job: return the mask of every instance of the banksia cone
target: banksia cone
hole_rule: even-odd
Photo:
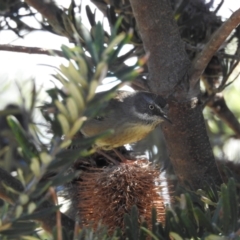
[[[157,217],[159,222],[164,222],[165,214],[165,209],[162,195],[161,194],[162,188],[156,185],[157,181],[159,184],[159,171],[155,170],[144,161],[134,161],[136,162],[127,163],[99,169],[100,168],[89,168],[87,172],[82,173],[78,182],[77,183],[77,189],[76,198],[78,213],[78,217],[82,226],[86,226],[91,225],[95,228],[99,222],[107,226],[110,231],[112,231],[118,227],[123,228],[124,213],[129,213],[133,205],[137,206],[139,210],[139,222],[143,219],[151,226],[151,213],[152,207],[156,208],[158,215]]]

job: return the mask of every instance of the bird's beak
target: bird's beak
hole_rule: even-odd
[[[172,121],[168,118],[166,114],[162,114],[164,115],[162,116],[164,120],[165,120],[171,124],[172,124]]]

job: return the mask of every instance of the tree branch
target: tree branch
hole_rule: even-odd
[[[149,72],[149,86],[152,91],[163,96],[168,96],[173,90],[187,72],[190,65],[190,62],[185,51],[185,45],[181,39],[177,25],[173,18],[172,10],[170,5],[170,1],[162,0],[148,0],[147,2],[144,0],[131,0],[134,16],[135,16],[144,46],[145,52],[149,52],[150,54],[148,62]],[[182,83],[184,88],[187,89],[186,83]]]
[[[169,108],[168,116],[174,124],[163,123],[162,128],[168,149],[170,159],[180,183],[184,185],[187,181],[194,189],[202,188],[205,180],[212,178],[215,184],[219,184],[222,182],[216,165],[214,159],[211,146],[208,138],[202,112],[202,108],[199,104],[198,97],[200,90],[199,83],[193,92],[189,85],[188,71],[191,65],[190,61],[185,51],[185,45],[181,39],[177,25],[173,17],[170,1],[166,0],[130,0],[139,30],[142,38],[145,51],[150,53],[148,64],[149,74],[149,85],[151,90],[156,93],[168,97]]]
[[[25,0],[26,3],[30,6],[34,8],[45,17],[54,29],[56,32],[56,33],[66,37],[70,39],[72,39],[72,38],[71,34],[69,34],[68,30],[71,32],[71,28],[69,25],[69,29],[67,29],[65,28],[63,20],[64,12],[56,5],[54,1],[31,0]]]
[[[213,112],[231,128],[239,139],[240,139],[240,124],[235,116],[232,112],[228,107],[222,94],[216,94],[214,98],[210,101],[208,102],[207,106],[211,108]]]
[[[53,53],[61,57],[63,57],[62,51],[56,50],[51,50],[35,47],[29,47],[21,46],[6,44],[0,44],[0,51],[5,51],[18,52],[32,54],[42,54],[51,56],[55,56],[51,53]]]
[[[232,31],[234,29],[239,25],[240,21],[240,9],[238,9],[238,10],[234,12],[228,20],[224,23],[222,25],[212,36],[210,40],[205,46],[202,52],[198,54],[198,55],[194,61],[191,69],[189,75],[190,73],[190,84],[192,89],[194,89],[200,78],[200,77],[207,66],[207,65],[213,56],[218,50]]]

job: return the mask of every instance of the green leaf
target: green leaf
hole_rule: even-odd
[[[139,236],[139,240],[146,240],[147,238],[148,233],[144,230],[147,229],[148,229],[147,223],[145,221],[141,224]]]
[[[212,234],[203,239],[206,240],[228,240],[229,238],[222,236],[214,235]]]
[[[111,28],[111,34],[109,40],[110,42],[114,39],[117,34],[122,22],[123,18],[124,17],[119,17],[117,20],[117,21],[114,26],[114,27]]]
[[[197,207],[195,207],[194,210],[194,212],[198,220],[200,228],[201,227],[206,228],[206,229],[208,232],[212,232],[214,231],[212,226],[211,222],[201,210]]]
[[[97,64],[99,62],[99,58],[97,52],[96,47],[88,30],[82,25],[81,28],[81,32],[82,30],[83,37],[85,41],[87,52],[88,50],[95,64]]]
[[[95,16],[95,14],[93,14],[90,7],[88,6],[90,5],[86,5],[86,12],[89,22],[90,23],[92,27],[96,25]]]
[[[158,240],[160,239],[156,236],[149,230],[143,227],[140,228],[145,231],[150,237],[151,235],[152,240]]]
[[[74,54],[71,50],[70,48],[65,45],[63,45],[61,46],[62,52],[65,58],[69,60],[73,58],[74,58],[75,55]]]
[[[228,189],[229,202],[230,210],[230,218],[231,218],[230,222],[231,222],[229,231],[232,232],[236,231],[237,230],[238,222],[238,212],[239,214],[238,205],[237,194],[236,190],[236,186],[235,182],[233,178],[230,178],[227,185]]]
[[[33,222],[29,221],[15,221],[14,223],[13,221],[11,228],[7,230],[1,231],[0,232],[1,235],[9,236],[10,237],[14,237],[14,236],[18,237],[22,235],[32,235],[33,232],[37,226],[37,224]]]
[[[169,237],[170,235],[171,239],[176,240],[184,240],[181,236],[176,233],[172,232],[170,232]]]
[[[197,239],[197,232],[196,225],[192,223],[192,221],[190,220],[188,215],[187,212],[185,212],[185,211],[181,213],[181,220],[185,226],[187,231],[188,231],[189,235],[189,237],[194,237],[192,238]]]
[[[100,22],[98,22],[94,30],[94,39],[96,46],[96,47],[99,57],[102,57],[102,54],[104,50],[104,33],[105,35],[104,31],[103,26]]]
[[[131,210],[131,214],[132,228],[132,234],[134,238],[134,240],[138,240],[139,232],[139,223],[138,219],[139,215],[137,206],[134,205]]]
[[[18,121],[14,116],[8,116],[7,119],[8,123],[12,130],[15,136],[18,143],[22,149],[23,153],[26,157],[27,159],[25,160],[29,160],[37,156],[38,154],[38,152],[36,148],[27,135],[27,134]]]
[[[226,234],[230,233],[231,220],[230,215],[231,217],[230,206],[229,195],[227,187],[225,184],[222,184],[221,187],[222,203],[222,214],[223,212],[222,220],[224,224],[223,225],[223,233]]]

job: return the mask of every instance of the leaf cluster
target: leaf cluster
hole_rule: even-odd
[[[59,212],[55,188],[60,187],[74,178],[76,174],[71,172],[71,166],[79,157],[83,158],[90,155],[94,152],[93,145],[95,140],[102,136],[97,136],[90,138],[75,139],[75,135],[79,133],[81,126],[87,118],[95,117],[103,108],[109,99],[114,96],[114,92],[121,85],[117,82],[112,89],[105,92],[100,100],[95,95],[96,89],[101,84],[102,80],[112,74],[109,68],[117,59],[122,48],[130,40],[131,34],[117,34],[118,24],[111,31],[111,38],[104,43],[104,31],[102,26],[99,22],[96,27],[96,35],[92,36],[82,25],[81,31],[85,45],[80,44],[79,37],[75,36],[79,44],[72,48],[62,45],[62,52],[67,62],[67,66],[60,65],[53,77],[61,83],[61,87],[56,86],[51,89],[47,90],[48,100],[40,108],[48,128],[39,128],[32,120],[32,114],[37,102],[37,91],[33,85],[30,109],[25,106],[16,107],[12,109],[8,107],[1,112],[4,126],[12,131],[11,136],[1,135],[6,152],[2,152],[1,159],[10,150],[17,151],[16,155],[11,154],[12,161],[19,163],[14,167],[9,169],[2,164],[0,179],[0,195],[5,201],[1,208],[0,235],[6,239],[11,239],[18,235],[27,239],[27,235],[37,236],[36,227],[39,225],[31,221],[36,220],[52,230],[56,224],[56,212],[60,215],[63,226],[66,222],[70,235],[75,223]],[[123,81],[130,81],[138,75],[142,63],[137,63],[133,66],[118,67],[117,76]],[[41,135],[45,134],[41,131],[48,131],[51,135],[48,143],[43,143]],[[12,138],[15,142],[15,149],[7,148]],[[68,149],[73,145],[78,147],[74,149]],[[11,176],[11,172],[15,172],[16,177]],[[44,222],[49,219],[48,223]]]

